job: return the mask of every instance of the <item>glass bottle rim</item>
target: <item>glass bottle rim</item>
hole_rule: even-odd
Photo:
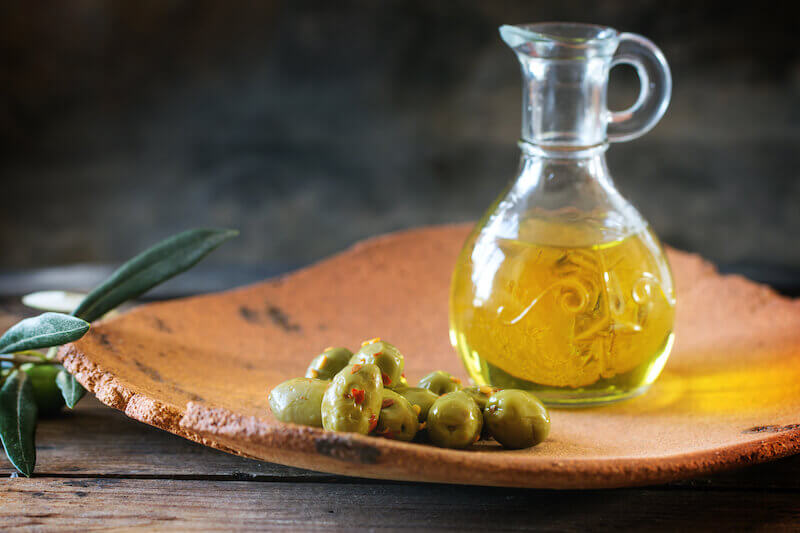
[[[543,22],[535,23],[501,26],[499,30],[502,38],[515,51],[538,57],[564,58],[577,55],[585,57],[613,55],[619,40],[619,32],[615,29],[607,26],[583,23],[565,22]]]

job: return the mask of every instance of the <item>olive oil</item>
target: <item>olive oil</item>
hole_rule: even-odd
[[[489,208],[466,243],[455,270],[451,291],[450,337],[476,384],[529,389],[550,405],[590,405],[623,399],[645,391],[662,370],[672,346],[675,302],[669,266],[658,241],[639,212],[616,189],[604,155],[610,143],[631,140],[649,131],[666,112],[672,87],[669,68],[660,50],[644,37],[600,26],[570,23],[542,23],[500,27],[501,36],[518,58],[523,79],[520,165],[515,177]],[[615,113],[606,106],[608,72],[620,62],[634,65],[642,82],[637,102],[627,110]]]
[[[591,219],[567,223],[537,219],[524,220],[513,239],[500,237],[490,228],[477,231],[466,244],[454,272],[450,301],[451,339],[472,378],[479,384],[533,390],[545,403],[569,405],[592,404],[615,401],[641,393],[656,379],[667,359],[672,345],[675,301],[670,270],[658,240],[646,226],[634,231],[614,231]]]

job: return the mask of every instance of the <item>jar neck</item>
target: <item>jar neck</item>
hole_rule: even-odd
[[[608,147],[607,143],[586,147],[553,147],[537,145],[521,140],[518,144],[521,150],[521,158],[520,167],[516,182],[512,188],[512,192],[520,196],[527,195],[535,191],[550,195],[559,206],[568,206],[572,194],[579,190],[606,191],[607,194],[618,194],[606,163],[605,152]]]
[[[579,59],[556,59],[532,57],[524,53],[516,53],[520,62],[523,80],[522,140],[541,146],[588,147],[604,143],[607,137],[606,132],[608,113],[606,106],[606,90],[611,56],[598,56]]]
[[[609,146],[608,142],[603,142],[587,146],[556,145],[540,144],[533,143],[523,138],[518,143],[523,158],[535,158],[560,159],[569,160],[574,163],[577,160],[595,159],[599,158],[605,161],[605,153]]]
[[[594,243],[616,240],[642,230],[646,224],[634,207],[623,198],[615,186],[606,164],[605,152],[608,144],[579,148],[552,148],[521,141],[519,145],[522,151],[520,166],[516,179],[504,193],[497,207],[497,220],[491,222],[499,233],[501,227],[504,234],[513,235],[529,220],[537,220],[535,224],[526,224],[529,229],[534,226],[542,229],[543,233],[528,234],[527,238],[535,242],[567,246],[577,245],[575,241],[549,234],[542,228],[568,227],[574,230],[587,229],[580,236],[593,235]]]

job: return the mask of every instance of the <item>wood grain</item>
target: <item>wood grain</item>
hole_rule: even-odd
[[[102,479],[82,478],[59,480],[17,478],[0,485],[0,520],[5,528],[29,528],[70,531],[86,529],[230,530],[317,529],[333,530],[518,531],[567,531],[684,530],[690,523],[720,530],[794,530],[800,518],[796,492],[773,493],[767,501],[762,494],[749,491],[694,491],[649,489],[605,491],[561,492],[461,486],[386,484],[249,483],[245,482]]]
[[[664,373],[646,396],[603,408],[552,412],[553,430],[548,441],[532,450],[509,452],[490,447],[456,451],[281,424],[267,412],[266,389],[303,372],[309,356],[327,345],[356,345],[361,339],[379,335],[398,344],[407,356],[407,373],[412,381],[434,366],[463,373],[447,339],[447,293],[451,267],[466,233],[465,227],[441,227],[410,231],[374,239],[319,264],[283,278],[225,293],[148,305],[94,327],[88,336],[61,351],[64,363],[99,399],[136,419],[208,445],[260,459],[329,472],[367,477],[490,485],[566,488],[610,487],[656,483],[695,476],[790,455],[800,448],[800,303],[737,276],[721,276],[700,257],[669,251],[678,286],[677,345]]]

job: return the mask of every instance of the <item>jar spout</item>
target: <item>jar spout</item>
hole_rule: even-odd
[[[620,33],[610,27],[573,23],[540,23],[521,25],[504,25],[499,28],[500,36],[516,54],[521,65],[523,77],[523,101],[522,140],[530,143],[555,147],[587,147],[604,143],[626,141],[642,135],[654,127],[666,111],[671,93],[671,73],[662,52],[648,39],[632,33]],[[629,64],[636,69],[640,83],[639,95],[632,106],[622,111],[608,111],[606,104],[606,92],[609,70],[617,64]]]
[[[500,35],[504,42],[516,52],[531,57],[554,59],[584,59],[600,56],[612,57],[618,45],[619,33],[614,28],[590,24],[552,22],[546,23],[515,25],[504,25],[499,28]]]
[[[500,27],[500,35],[516,54],[520,62],[523,78],[522,140],[547,147],[585,147],[606,143],[606,129],[609,115],[606,106],[606,91],[609,69],[619,41],[616,30],[596,25],[560,23],[546,23]]]

